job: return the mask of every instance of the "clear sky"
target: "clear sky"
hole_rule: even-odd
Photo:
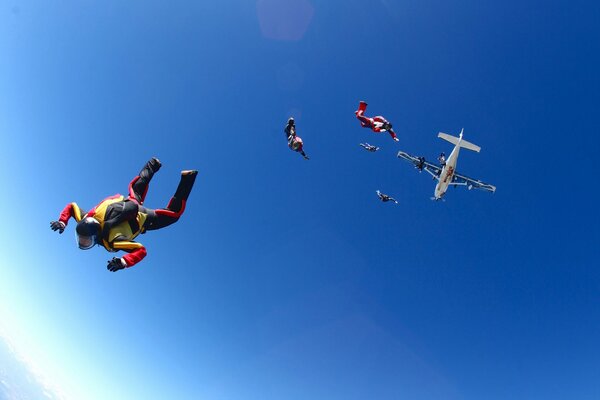
[[[589,1],[417,1],[374,0],[52,1],[0,1],[0,168],[2,221],[0,227],[0,323],[5,336],[53,386],[73,399],[287,399],[600,399],[600,262],[596,176],[600,147],[599,4]],[[71,200],[88,210],[106,196],[126,192],[128,183],[151,155],[164,163],[152,182],[146,204],[157,208],[166,205],[177,184],[180,170],[195,168],[200,172],[184,216],[176,225],[138,238],[148,249],[148,257],[134,268],[110,274],[105,267],[112,255],[100,248],[78,251],[72,223],[61,237],[47,226]],[[435,182],[395,157],[398,150],[433,158],[452,146],[436,138],[438,130],[455,134],[465,127],[465,138],[483,148],[480,154],[462,151],[457,171],[497,185],[496,194],[451,188],[444,202],[430,202]],[[400,143],[360,127],[353,113],[360,99],[369,101],[368,115],[383,114],[394,124]],[[288,150],[282,128],[292,114],[311,161]],[[398,205],[380,203],[374,194],[378,188],[400,200]],[[367,153],[357,145],[364,140],[382,147],[378,154]]]

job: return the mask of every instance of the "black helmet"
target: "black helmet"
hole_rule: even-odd
[[[288,120],[288,125],[294,125],[295,123],[293,116],[292,118],[291,116]]]
[[[100,223],[95,219],[91,217],[86,217],[78,222],[76,227],[77,239],[79,248],[84,250],[92,248],[97,242],[100,229]]]

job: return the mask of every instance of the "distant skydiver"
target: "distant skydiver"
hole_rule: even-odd
[[[394,141],[399,141],[395,133],[392,128],[392,124],[388,121],[382,116],[376,116],[372,118],[364,116],[364,112],[366,111],[367,103],[363,101],[360,101],[358,110],[355,113],[357,118],[360,122],[362,127],[373,129],[372,130],[377,133],[387,131]]]
[[[296,128],[294,118],[290,117],[284,130],[288,141],[288,145],[290,149],[301,154],[305,158],[303,159],[310,160],[303,150],[303,142],[301,138],[296,134]]]
[[[367,143],[360,143],[359,145],[365,149],[370,152],[375,152],[379,150],[379,147],[371,145]]]
[[[393,198],[387,195],[382,193],[378,190],[376,192],[379,199],[383,202],[393,201],[394,203],[398,204],[398,201],[397,201]]]
[[[133,179],[129,185],[129,193],[128,197],[117,194],[104,200],[91,210],[86,213],[74,202],[67,205],[61,213],[59,219],[50,223],[51,229],[62,234],[71,216],[77,221],[76,231],[79,248],[85,250],[92,248],[97,244],[102,246],[111,253],[122,250],[128,253],[122,257],[114,257],[108,262],[107,269],[113,272],[125,268],[130,267],[141,261],[147,254],[145,247],[141,244],[133,241],[140,233],[163,228],[177,222],[185,210],[186,202],[194,184],[197,174],[196,170],[182,171],[180,182],[174,195],[170,200],[166,208],[153,210],[143,206],[149,184],[153,176],[161,167],[160,161],[156,158],[152,158],[142,169],[138,176]]]

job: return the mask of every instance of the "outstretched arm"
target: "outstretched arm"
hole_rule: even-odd
[[[79,208],[79,206],[74,202],[67,205],[63,210],[60,215],[58,221],[52,221],[50,224],[53,231],[58,231],[62,234],[64,230],[67,225],[70,218],[72,217],[78,222],[82,219],[85,214],[85,212]]]
[[[116,250],[122,250],[127,252],[128,254],[120,258],[113,258],[113,260],[109,261],[107,268],[111,271],[114,272],[120,269],[132,267],[134,265],[140,262],[147,254],[145,247],[141,244],[136,242],[128,241],[121,241],[112,243],[112,248]]]
[[[78,222],[82,219],[85,214],[85,212],[79,208],[79,206],[74,202],[67,205],[60,214],[59,221],[64,223],[66,225],[68,224],[68,220],[72,217]]]

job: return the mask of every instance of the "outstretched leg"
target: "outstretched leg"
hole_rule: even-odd
[[[148,190],[148,186],[154,174],[161,168],[161,164],[158,159],[153,157],[150,161],[147,162],[140,172],[131,182],[129,186],[129,197],[134,200],[139,204],[142,205],[145,199]]]
[[[366,112],[367,103],[363,101],[360,101],[358,109],[355,113],[357,118],[360,122],[362,127],[372,127],[373,123],[372,119],[365,116],[364,115],[365,110]]]
[[[160,229],[175,223],[183,213],[185,209],[186,202],[192,190],[198,171],[194,170],[187,171],[182,171],[180,182],[174,196],[170,200],[166,208],[154,210],[155,211],[148,210],[148,217],[144,226],[146,231]]]
[[[372,128],[373,124],[372,119],[364,116],[362,115],[357,115],[357,118],[360,122],[362,127]]]
[[[360,114],[362,116],[366,110],[367,104],[366,102],[360,100],[358,110],[354,112],[357,116],[357,118]]]

